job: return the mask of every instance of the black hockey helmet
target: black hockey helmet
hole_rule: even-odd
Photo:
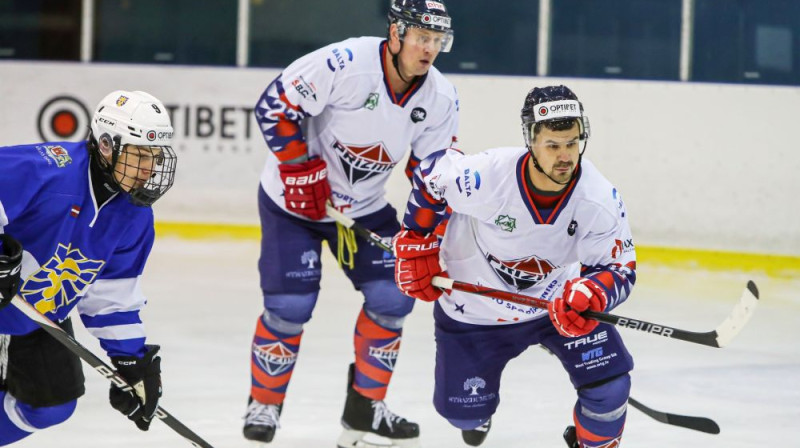
[[[574,92],[564,85],[557,86],[535,87],[526,96],[521,112],[522,125],[526,146],[530,147],[534,137],[540,126],[546,123],[548,128],[558,130],[571,128],[576,120],[580,129],[580,139],[584,141],[584,145],[590,134],[590,128],[588,118],[583,113],[584,109]]]
[[[451,19],[442,0],[391,0],[391,3],[388,15],[389,25],[396,23],[398,28],[398,33],[402,41],[405,37],[406,32],[409,27],[415,27],[444,33],[442,40],[440,52],[449,52],[452,46],[453,40],[453,31],[451,27]]]

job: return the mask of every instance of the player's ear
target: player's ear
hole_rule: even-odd
[[[389,44],[393,46],[393,47],[399,44],[400,43],[400,39],[398,27],[397,23],[392,23],[389,28]]]

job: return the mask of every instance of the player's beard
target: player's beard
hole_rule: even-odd
[[[571,179],[574,172],[574,163],[570,161],[571,162],[560,163],[556,163],[551,170],[550,177],[558,183],[567,183]],[[568,168],[564,171],[557,170],[560,168]]]

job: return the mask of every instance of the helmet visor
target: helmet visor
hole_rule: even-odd
[[[591,131],[589,119],[586,115],[575,118],[579,127],[579,139],[585,148],[586,143],[590,136]],[[537,122],[530,120],[525,120],[522,124],[524,138],[526,146],[530,147],[533,146],[534,133]],[[565,118],[560,120],[566,120]]]
[[[435,30],[425,27],[417,25],[410,25],[404,36],[401,36],[401,40],[408,44],[422,48],[426,48],[432,51],[447,53],[451,50],[453,42],[453,31],[449,30],[445,31]],[[415,31],[410,31],[412,29]]]

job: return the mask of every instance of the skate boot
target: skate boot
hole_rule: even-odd
[[[470,446],[480,446],[485,440],[491,427],[491,418],[483,424],[478,427],[471,430],[462,430],[462,437],[465,443]]]
[[[563,437],[567,444],[568,448],[579,448],[579,444],[577,440],[576,430],[575,426],[568,426],[563,433]]]
[[[245,424],[243,430],[243,434],[246,439],[257,442],[269,443],[273,440],[276,429],[280,427],[279,420],[282,408],[282,404],[278,405],[261,404],[250,397],[248,406],[245,417]]]
[[[338,448],[369,447],[388,447],[419,448],[419,426],[391,412],[382,400],[373,400],[358,393],[353,387],[355,365],[351,364],[349,370],[347,396],[341,422],[344,429],[337,443]],[[372,442],[361,440],[369,434],[376,435],[389,439],[388,443]]]

